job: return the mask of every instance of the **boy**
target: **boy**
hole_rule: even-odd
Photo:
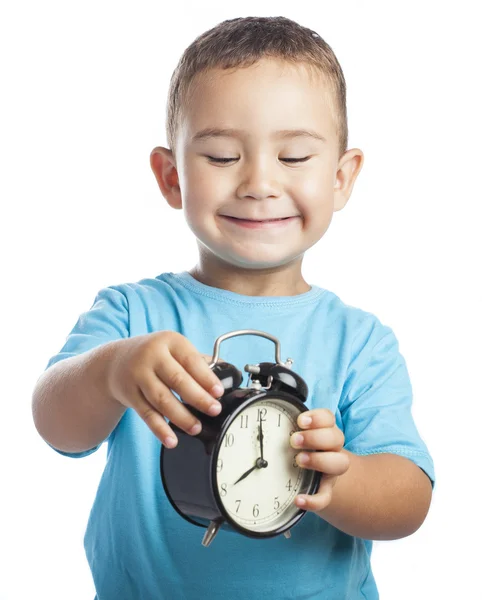
[[[335,294],[306,282],[301,273],[303,254],[325,234],[334,212],[345,206],[364,161],[360,149],[348,150],[344,74],[330,47],[314,32],[285,18],[251,18],[227,20],[195,40],[184,54],[171,80],[167,119],[168,149],[159,147],[151,152],[151,165],[161,191],[172,208],[182,209],[199,246],[199,262],[190,272],[167,273],[132,284],[112,286],[100,291],[92,308],[79,319],[61,351],[51,359],[33,394],[33,414],[38,431],[53,448],[68,456],[81,457],[95,451],[103,441],[108,440],[108,460],[86,530],[85,545],[99,600],[221,599],[271,598],[374,599],[379,597],[370,566],[371,540],[395,539],[412,534],[421,525],[429,509],[434,476],[432,461],[411,417],[411,388],[406,366],[392,330],[371,314],[344,304]],[[246,328],[263,330],[279,338],[283,354],[292,357],[310,392],[307,412],[289,443],[299,450],[297,464],[324,473],[317,493],[294,501],[308,511],[287,540],[282,536],[259,541],[222,531],[208,549],[201,546],[199,530],[179,517],[168,503],[159,476],[160,443],[171,449],[178,442],[166,419],[195,436],[201,427],[188,405],[215,416],[223,390],[207,363],[216,337],[226,332]],[[244,335],[223,345],[223,359],[235,365],[271,360],[272,342]]]

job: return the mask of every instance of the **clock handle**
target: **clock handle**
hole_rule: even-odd
[[[232,337],[244,335],[256,335],[270,340],[275,343],[275,357],[276,363],[284,366],[290,369],[293,362],[293,359],[288,358],[285,364],[281,360],[280,343],[277,338],[267,333],[261,331],[250,329],[246,329],[244,330],[238,330],[226,333],[218,337],[215,342],[213,352],[213,361],[209,366],[211,368],[216,365],[219,357],[219,349],[220,345],[223,341]]]

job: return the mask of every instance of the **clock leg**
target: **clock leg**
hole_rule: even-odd
[[[223,521],[222,519],[218,519],[211,521],[206,531],[202,541],[202,546],[208,547],[218,532],[221,525]]]
[[[291,538],[291,534],[290,530],[288,530],[283,534],[287,539]]]

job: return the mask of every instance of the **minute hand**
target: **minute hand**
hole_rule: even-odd
[[[263,449],[263,438],[262,423],[262,419],[260,420],[259,431],[260,449],[261,456],[261,460],[264,460]]]

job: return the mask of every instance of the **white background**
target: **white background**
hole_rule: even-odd
[[[374,544],[373,566],[382,599],[481,598],[480,573],[481,500],[478,492],[481,405],[480,370],[481,363],[480,182],[481,145],[480,24],[476,2],[296,2],[245,0],[241,3],[86,0],[80,2],[19,0],[3,3],[0,10],[1,101],[0,138],[2,389],[0,431],[0,600],[89,600],[95,595],[82,544],[85,525],[104,463],[105,450],[79,461],[57,455],[38,436],[31,421],[31,392],[48,359],[59,350],[81,312],[88,309],[100,287],[193,267],[197,249],[181,213],[167,207],[148,165],[151,148],[165,143],[164,116],[168,82],[183,50],[198,35],[223,20],[240,16],[287,16],[317,31],[333,48],[343,68],[348,88],[349,146],[363,149],[366,161],[347,207],[335,215],[329,231],[305,257],[304,278],[337,293],[345,302],[374,313],[396,333],[413,382],[415,419],[436,464],[437,484],[430,513],[421,529],[407,539]]]

